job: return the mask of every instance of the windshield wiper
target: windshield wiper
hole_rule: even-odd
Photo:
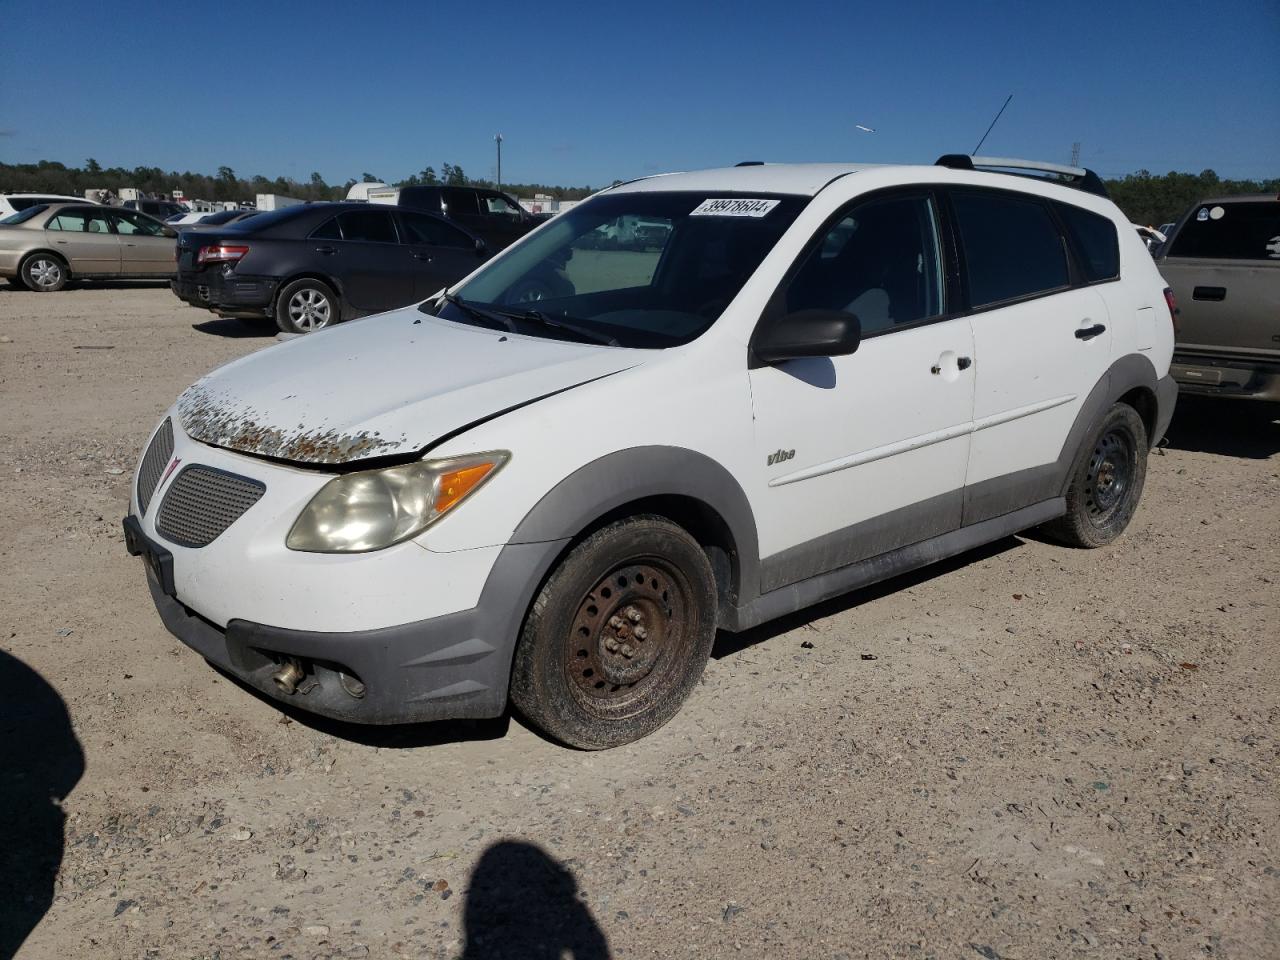
[[[518,333],[518,329],[514,319],[509,315],[483,309],[463,300],[452,294],[446,293],[441,299],[457,307],[474,319],[497,325],[511,333]]]
[[[531,309],[519,314],[510,314],[506,316],[533,321],[554,329],[562,329],[590,341],[604,345],[616,347],[620,346],[619,340],[606,333],[589,328],[560,317],[554,317],[537,310]]]

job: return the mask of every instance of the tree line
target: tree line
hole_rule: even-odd
[[[230,166],[220,166],[214,175],[189,172],[165,171],[158,167],[103,167],[92,157],[81,167],[70,167],[53,160],[27,164],[0,163],[0,193],[49,193],[83,196],[86,190],[106,190],[118,196],[122,188],[135,188],[147,194],[169,196],[180,190],[185,198],[215,201],[252,201],[257,193],[279,194],[311,201],[344,199],[350,187],[358,182],[373,182],[381,179],[367,172],[342,184],[330,184],[316,171],[304,182],[284,177],[270,179],[261,175],[241,177]],[[494,186],[488,181],[468,177],[459,164],[443,163],[438,171],[431,165],[407,178],[393,183],[396,187],[432,184]],[[504,184],[503,190],[523,197],[541,193],[560,199],[582,199],[594,191],[590,186],[568,187],[539,184]]]
[[[81,167],[69,167],[53,160],[29,164],[0,164],[0,193],[55,193],[82,196],[87,189],[106,189],[118,195],[122,188],[133,187],[150,194],[167,196],[180,189],[186,198],[219,201],[249,201],[258,193],[275,193],[312,201],[344,199],[350,187],[357,182],[372,182],[380,179],[367,172],[340,185],[327,183],[317,171],[304,183],[280,176],[272,179],[263,176],[241,177],[229,166],[220,166],[214,175],[163,170],[157,167],[103,168],[92,157]],[[1125,177],[1104,181],[1112,198],[1133,223],[1156,225],[1175,220],[1192,205],[1210,196],[1255,193],[1280,194],[1280,177],[1261,181],[1220,179],[1212,169],[1196,174],[1173,172],[1158,176],[1142,169]],[[392,185],[406,186],[441,184],[493,187],[492,181],[468,177],[460,165],[443,163],[438,171],[431,165]],[[502,189],[525,198],[540,192],[557,199],[582,199],[594,191],[590,186],[570,187],[525,183],[503,183]]]

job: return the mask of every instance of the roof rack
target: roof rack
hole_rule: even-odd
[[[1089,169],[1052,163],[1011,158],[984,157],[961,154],[945,154],[938,159],[934,165],[963,170],[985,170],[1043,179],[1035,175],[1046,173],[1055,175],[1063,185],[1074,187],[1105,198],[1109,196],[1103,183],[1096,173]]]
[[[751,166],[764,165],[764,161],[760,161],[742,161],[735,164],[735,167],[742,167]]]

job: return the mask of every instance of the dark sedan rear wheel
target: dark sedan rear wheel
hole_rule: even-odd
[[[329,286],[321,281],[309,278],[303,278],[286,285],[278,295],[276,310],[276,322],[282,332],[300,334],[311,333],[340,322],[341,316],[337,295]]]

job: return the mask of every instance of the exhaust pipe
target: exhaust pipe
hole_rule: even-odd
[[[272,680],[280,691],[287,695],[293,695],[297,689],[298,685],[305,677],[305,673],[298,660],[291,658],[286,660],[272,676]]]

